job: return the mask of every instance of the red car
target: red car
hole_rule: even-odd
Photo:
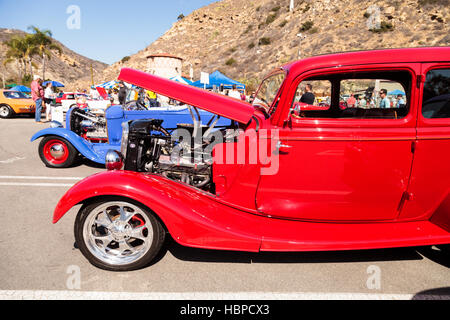
[[[109,152],[106,159],[109,171],[91,176],[77,184],[65,194],[55,209],[53,223],[58,222],[74,205],[81,205],[75,224],[75,236],[78,247],[88,260],[97,267],[109,270],[131,270],[147,266],[157,255],[167,234],[183,246],[211,249],[257,252],[266,251],[312,251],[365,249],[450,244],[450,91],[450,47],[354,52],[313,57],[289,64],[272,72],[263,80],[256,97],[257,106],[130,69],[122,69],[119,79],[192,106],[194,124],[179,124],[176,136],[194,132],[194,140],[170,138],[155,119],[135,121],[124,127],[121,153]],[[406,93],[400,108],[386,108],[383,95],[377,96],[374,107],[340,109],[340,96],[352,88],[358,91],[379,86],[388,90],[400,88]],[[310,83],[314,88],[329,85],[331,94],[329,106],[302,111],[301,116],[295,114],[294,103],[305,83]],[[235,125],[225,128],[215,128],[213,119],[207,127],[199,126],[194,113],[197,107],[233,120]]]

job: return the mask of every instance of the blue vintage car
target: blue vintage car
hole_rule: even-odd
[[[211,113],[186,106],[174,106],[154,108],[147,110],[125,110],[120,106],[112,106],[106,110],[105,114],[100,116],[78,108],[71,108],[66,115],[66,126],[56,122],[51,122],[51,127],[38,132],[31,138],[32,142],[42,137],[39,147],[39,155],[45,166],[53,168],[64,168],[70,166],[81,156],[100,164],[105,164],[105,157],[108,150],[121,150],[122,124],[131,120],[148,119],[160,119],[152,130],[158,131],[163,134],[168,135],[181,124],[194,125],[194,121],[203,125],[214,123],[216,127],[229,126],[231,121],[225,118],[220,118]]]

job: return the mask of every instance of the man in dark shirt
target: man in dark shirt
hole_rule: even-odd
[[[312,85],[310,84],[306,84],[305,88],[305,92],[300,99],[300,102],[308,104],[313,105],[315,100],[315,96],[312,92]]]
[[[127,93],[127,89],[122,81],[121,83],[120,81],[119,85],[120,89],[119,90],[118,96],[119,100],[119,102],[123,107],[126,103]]]

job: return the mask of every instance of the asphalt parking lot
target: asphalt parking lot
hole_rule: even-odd
[[[159,294],[173,293],[178,294],[206,294],[198,297],[220,297],[224,293],[246,298],[315,298],[328,297],[411,298],[423,292],[431,292],[434,297],[446,297],[450,295],[450,260],[449,255],[434,248],[408,248],[360,251],[304,253],[268,253],[260,254],[203,250],[181,247],[169,239],[155,264],[145,269],[133,272],[115,273],[100,270],[92,266],[74,246],[73,226],[78,207],[73,209],[55,226],[51,221],[53,210],[61,196],[79,179],[104,170],[99,166],[84,162],[73,168],[57,170],[46,168],[40,160],[37,150],[39,142],[30,143],[30,136],[49,125],[36,124],[32,118],[25,118],[0,119],[0,212],[1,222],[0,245],[0,291],[9,293],[41,291],[116,292]],[[79,281],[73,281],[73,274],[79,275]]]

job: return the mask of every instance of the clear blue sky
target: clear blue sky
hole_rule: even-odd
[[[48,29],[52,31],[53,37],[72,50],[89,58],[111,64],[146,47],[161,36],[177,21],[177,17],[182,13],[186,16],[196,9],[217,1],[218,0],[118,0],[0,0],[0,28],[12,28],[26,31],[31,24],[41,29]],[[76,11],[66,12],[71,5],[79,6],[80,14],[80,29],[69,28],[67,23],[69,20],[69,26],[76,27],[77,20]]]

